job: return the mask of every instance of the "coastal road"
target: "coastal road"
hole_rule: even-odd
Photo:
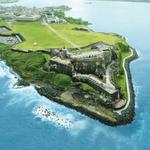
[[[131,47],[131,54],[123,59],[123,67],[125,74],[126,79],[127,91],[127,95],[128,99],[127,97],[127,102],[125,106],[126,107],[124,107],[121,109],[113,112],[116,112],[121,115],[122,111],[126,110],[129,106],[131,99],[130,94],[131,96],[130,88],[129,87],[129,83],[128,74],[126,70],[125,65],[126,60],[132,56],[133,56],[133,50]]]
[[[79,46],[71,41],[69,39],[62,35],[57,31],[50,25],[47,23],[45,19],[43,19],[43,23],[46,27],[47,25],[47,28],[57,35],[57,36],[65,41],[71,45],[75,48],[78,48],[76,49],[81,50],[80,46]]]

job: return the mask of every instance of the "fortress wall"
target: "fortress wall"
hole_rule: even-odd
[[[113,100],[117,99],[117,94],[118,96],[117,90],[116,92],[111,94],[106,91],[99,85],[95,82],[94,82],[91,80],[87,78],[85,78],[79,77],[81,78],[77,77],[74,77],[74,79],[82,82],[86,83],[92,87],[96,90],[103,93],[107,96],[111,97]]]
[[[50,60],[50,71],[57,71],[55,72],[66,74],[72,76],[73,68],[73,66],[71,65],[67,65],[63,64]]]
[[[90,61],[78,61],[80,62],[75,62],[73,63],[75,71],[79,72],[80,73],[87,74],[91,74],[95,72],[97,67],[96,64],[96,62]]]

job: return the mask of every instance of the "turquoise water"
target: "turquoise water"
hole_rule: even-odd
[[[83,115],[73,110],[64,107],[58,104],[54,103],[39,95],[32,86],[25,88],[17,89],[13,89],[12,86],[16,79],[14,75],[10,73],[9,69],[4,62],[0,62],[0,137],[0,150],[127,150],[150,150],[150,116],[149,118],[150,111],[150,80],[149,76],[150,72],[150,10],[150,4],[146,3],[133,3],[115,2],[95,1],[73,0],[58,0],[54,1],[46,0],[44,2],[39,0],[23,0],[18,3],[31,7],[35,5],[41,7],[46,5],[61,4],[67,4],[73,7],[72,11],[67,13],[67,15],[83,18],[94,24],[90,27],[96,31],[116,32],[126,37],[128,42],[135,48],[138,50],[140,58],[131,64],[131,69],[133,80],[136,97],[136,114],[135,119],[132,124],[113,128],[102,124]],[[68,118],[73,122],[73,129],[66,129],[34,115],[32,111],[35,107],[40,105],[46,105],[49,109],[58,113],[61,117]]]

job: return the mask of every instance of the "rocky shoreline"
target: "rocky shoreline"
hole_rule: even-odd
[[[88,109],[81,107],[77,105],[75,105],[71,103],[62,101],[60,98],[54,97],[50,94],[48,93],[50,92],[45,92],[47,91],[40,87],[35,87],[38,93],[41,95],[46,97],[50,100],[63,105],[66,107],[71,108],[91,118],[99,121],[105,124],[112,126],[115,126],[119,123],[115,122],[111,122],[109,119],[99,115],[96,113],[88,110]]]

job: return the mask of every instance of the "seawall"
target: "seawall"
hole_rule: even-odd
[[[130,96],[130,102],[128,107],[126,108],[128,109],[123,110],[121,113],[121,115],[117,114],[117,118],[118,118],[117,120],[123,124],[130,123],[134,120],[135,112],[135,94],[133,85],[131,72],[130,67],[130,63],[139,57],[138,56],[138,55],[135,49],[134,48],[130,48],[133,50],[133,55],[126,60],[125,63],[125,67],[127,74],[129,82],[128,86],[129,84]]]

